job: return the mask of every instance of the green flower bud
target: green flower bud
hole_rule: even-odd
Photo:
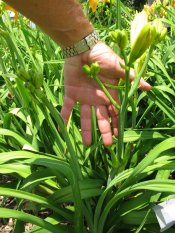
[[[36,89],[39,89],[43,84],[43,79],[44,81],[43,74],[42,73],[35,71],[34,71],[31,77],[32,77],[31,80],[32,78],[32,83]]]
[[[91,75],[92,77],[96,77],[99,73],[100,71],[100,67],[98,63],[96,62],[97,63],[92,63],[91,68]]]
[[[110,33],[110,38],[112,42],[116,43],[121,50],[122,50],[127,46],[128,40],[128,35],[126,30],[118,30],[120,29],[113,31]]]
[[[90,66],[86,64],[86,65],[83,66],[82,70],[89,78],[91,75],[91,70]]]
[[[111,41],[117,44],[119,44],[121,39],[121,32],[119,29],[111,32],[110,32],[109,36],[110,36]]]
[[[167,33],[167,30],[164,25],[160,19],[155,19],[153,22],[154,27],[155,25],[156,31],[156,36],[154,42],[154,44],[156,44],[160,42],[160,41],[164,39]]]
[[[121,33],[122,34],[120,43],[120,47],[123,51],[125,49],[128,43],[128,34],[126,30],[122,30]]]
[[[21,69],[18,70],[17,73],[18,78],[25,82],[29,81],[31,78],[29,73],[27,72],[26,71],[26,70],[21,68]]]
[[[85,74],[87,74],[88,77],[92,77],[92,78],[96,76],[97,76],[100,71],[100,67],[98,63],[92,63],[91,66],[85,65],[84,65],[82,69]]]
[[[153,42],[156,34],[155,28],[149,23],[145,25],[144,25],[141,30],[134,42],[131,48],[130,58],[129,59],[129,64],[131,64],[139,58],[150,46]]]
[[[131,46],[133,46],[133,43],[134,45],[136,39],[143,28],[143,27],[149,23],[148,20],[148,15],[146,11],[144,10],[140,11],[142,12],[136,14],[133,21],[132,21],[131,25],[130,38],[131,42]]]

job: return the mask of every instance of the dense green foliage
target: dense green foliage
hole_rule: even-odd
[[[79,107],[78,102],[66,128],[59,114],[63,101],[64,92],[63,61],[60,49],[50,38],[42,33],[38,28],[33,29],[28,26],[28,20],[22,17],[16,22],[11,20],[6,12],[0,20],[0,101],[0,171],[1,177],[5,175],[9,178],[9,182],[0,182],[0,196],[5,196],[0,208],[0,218],[7,218],[12,217],[17,220],[13,233],[24,233],[24,222],[30,222],[36,225],[30,232],[45,233],[51,232],[62,233],[74,232],[78,233],[87,232],[94,233],[159,232],[159,225],[152,209],[153,205],[175,196],[174,168],[175,164],[175,79],[174,50],[175,46],[174,35],[174,28],[175,12],[170,8],[167,21],[169,28],[169,33],[166,39],[155,47],[149,61],[145,78],[154,88],[148,93],[139,91],[135,91],[126,106],[126,116],[122,119],[124,123],[123,148],[123,157],[119,156],[118,138],[113,138],[113,146],[104,148],[97,126],[95,115],[93,112],[93,144],[87,148],[83,145],[81,137]],[[101,4],[93,15],[86,2],[83,6],[100,34],[102,40],[109,44],[118,53],[122,56],[118,48],[109,40],[109,32],[119,27],[126,28],[129,34],[131,20],[135,12],[121,3],[120,10],[115,4],[107,5]],[[125,99],[125,82],[121,81],[119,87],[110,87],[119,90],[121,104]],[[50,216],[43,220],[38,215],[41,210],[50,209]],[[6,201],[10,196],[15,202],[15,208],[12,210],[6,207]],[[129,54],[130,48],[129,43],[125,52]],[[173,233],[175,229],[171,228],[166,233]]]
[[[125,5],[133,8],[138,10],[142,8],[144,4],[148,3],[147,2],[146,0],[128,0],[130,1],[125,0],[123,1],[122,1]]]

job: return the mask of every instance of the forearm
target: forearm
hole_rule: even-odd
[[[39,26],[50,36],[59,44],[63,47],[71,45],[80,40],[87,35],[93,31],[93,27],[92,26],[84,15],[81,5],[77,0],[24,0],[5,0],[6,4],[7,3],[27,17],[37,24]]]

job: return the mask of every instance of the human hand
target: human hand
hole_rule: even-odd
[[[91,121],[91,107],[94,106],[96,110],[96,115],[100,132],[105,146],[108,146],[112,144],[112,134],[116,136],[118,135],[118,113],[114,107],[104,93],[93,79],[87,77],[82,71],[83,65],[87,64],[91,64],[97,62],[100,66],[100,70],[99,77],[102,83],[106,83],[112,85],[118,85],[119,79],[124,78],[125,74],[125,70],[121,68],[122,59],[115,54],[108,46],[101,42],[99,42],[90,50],[86,52],[76,56],[69,58],[65,60],[64,74],[65,94],[64,103],[61,112],[61,114],[66,124],[67,123],[70,115],[75,103],[78,101],[81,106],[81,128],[82,132],[83,144],[90,145],[92,140],[91,135],[92,126]],[[139,88],[144,91],[147,91],[151,89],[151,86],[143,79],[141,79]],[[115,101],[119,103],[118,95],[116,89],[108,89],[108,91]],[[134,78],[134,72],[135,71],[131,70],[130,75],[131,82]],[[111,125],[113,129],[113,134],[112,132]]]

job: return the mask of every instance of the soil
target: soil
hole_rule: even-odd
[[[11,218],[9,219],[0,218],[0,233],[11,233],[13,229],[15,223],[14,219]],[[14,198],[9,198],[1,196],[0,197],[0,207],[6,208],[10,208],[12,209],[14,208],[16,203],[15,202]],[[14,178],[6,175],[0,175],[0,185],[1,185],[13,182],[14,180]],[[27,223],[25,225],[25,231],[29,231],[33,226],[33,224]]]

